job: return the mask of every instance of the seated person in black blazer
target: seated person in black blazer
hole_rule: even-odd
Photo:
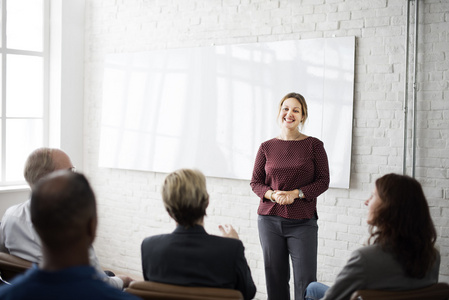
[[[244,246],[238,238],[238,233],[229,225],[219,227],[224,237],[215,236],[207,234],[203,226],[203,221],[209,201],[209,196],[206,189],[206,183],[204,175],[196,170],[182,169],[169,174],[166,178],[162,188],[162,196],[164,205],[168,213],[177,223],[177,227],[173,233],[147,237],[142,243],[141,247],[143,274],[145,280],[186,286],[198,286],[234,289],[240,290],[245,299],[252,299],[257,291],[252,279],[250,270],[244,255]]]

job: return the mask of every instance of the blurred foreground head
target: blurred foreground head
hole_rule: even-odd
[[[89,247],[94,240],[97,222],[96,207],[96,201],[93,191],[84,175],[67,170],[59,170],[51,173],[37,182],[32,192],[30,209],[32,222],[44,245],[53,250],[69,248],[78,243]]]

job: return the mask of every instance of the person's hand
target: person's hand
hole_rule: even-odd
[[[227,224],[223,225],[225,226],[219,225],[219,229],[221,232],[223,237],[225,237],[239,239],[238,233],[236,231],[232,226],[232,225]]]
[[[293,204],[295,198],[297,198],[297,194],[293,191],[276,191],[276,192],[273,196],[273,197],[278,204],[283,205]]]
[[[127,288],[132,281],[133,281],[135,280],[127,276],[123,275],[115,275],[118,277],[123,281],[123,288]]]

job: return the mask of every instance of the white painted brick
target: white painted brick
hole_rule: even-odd
[[[347,11],[346,12],[342,12],[328,13],[327,16],[327,20],[330,21],[337,21],[350,20],[351,16],[351,13]]]
[[[339,28],[339,23],[337,22],[321,22],[316,24],[316,29],[321,31],[325,31],[336,30]]]
[[[319,214],[320,212],[325,213],[332,213],[338,216],[339,215],[343,214],[344,216],[346,213],[346,209],[344,206],[337,204],[333,206],[324,206],[320,207],[320,209]]]
[[[346,264],[346,262],[349,258],[350,255],[352,251],[348,250],[344,250],[336,249],[335,253],[335,257],[341,258],[346,260],[345,262]]]
[[[395,101],[382,101],[382,99],[379,99],[376,103],[376,105],[377,109],[382,110],[388,110],[393,111],[402,109],[403,104],[401,103],[403,102]]]
[[[346,224],[350,226],[355,225],[360,225],[360,217],[355,216],[351,216],[347,215],[346,216],[342,215],[339,215],[337,218],[337,222],[342,224]]]
[[[284,34],[291,33],[292,31],[292,26],[290,25],[283,25],[281,26],[276,26],[272,28],[272,34],[276,35],[277,34]]]
[[[370,181],[370,177],[369,173],[356,173],[354,172],[351,176],[352,180],[356,181],[360,183],[369,183]]]
[[[326,14],[314,14],[312,15],[308,15],[304,16],[304,22],[307,23],[314,23],[325,22],[326,20]]]
[[[444,22],[445,20],[445,13],[442,11],[438,12],[432,13],[426,13],[422,19],[424,24],[439,23]]]
[[[361,9],[377,9],[376,12],[379,11],[383,11],[382,7],[383,8],[386,7],[387,3],[387,1],[385,0],[372,0],[374,1],[370,1],[366,2],[367,1],[362,2]],[[400,13],[400,11],[397,12]]]
[[[318,6],[316,5],[308,5],[304,3],[301,3],[301,5],[297,5],[293,6],[290,7],[292,16],[300,16],[300,17],[314,13],[314,8]],[[319,10],[318,13],[321,13]],[[320,7],[319,4],[318,7]]]
[[[397,173],[401,173],[401,167],[403,162],[402,157],[389,157],[388,159],[389,165],[385,166],[379,166],[379,170],[380,174]]]
[[[348,228],[348,226],[347,225],[335,222],[326,222],[326,224],[325,224],[321,227],[325,229],[323,230],[327,230],[339,232],[347,232]]]
[[[385,26],[389,26],[390,24],[390,18],[388,17],[381,17],[375,16],[377,17],[370,18],[366,18],[365,21],[365,26],[368,27],[374,27]]]
[[[326,265],[340,267],[344,265],[347,261],[346,257],[344,258],[330,257],[326,257],[325,262]]]
[[[393,71],[393,65],[391,64],[378,64],[374,65],[368,65],[368,72],[373,73],[392,73]]]
[[[300,32],[307,31],[311,31],[315,30],[316,23],[312,22],[308,23],[294,23],[292,26],[292,30],[296,32],[296,31]]]
[[[359,29],[364,27],[364,20],[349,20],[347,21],[340,21],[340,27],[343,29],[351,29],[355,28]]]
[[[431,109],[434,110],[448,110],[449,108],[449,102],[446,98],[446,100],[435,100],[431,102]],[[438,92],[435,94],[439,95],[439,92]],[[437,97],[439,97],[438,95]]]

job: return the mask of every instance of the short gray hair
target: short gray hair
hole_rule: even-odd
[[[53,159],[53,153],[54,149],[48,148],[42,147],[44,148],[39,148],[33,151],[28,157],[25,164],[24,171],[24,175],[25,179],[32,189],[38,181],[43,177],[51,172],[55,171],[55,165]]]

